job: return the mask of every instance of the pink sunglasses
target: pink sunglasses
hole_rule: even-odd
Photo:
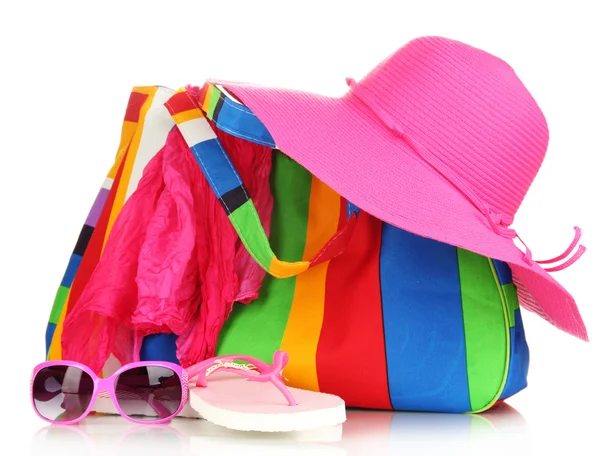
[[[293,396],[282,381],[282,371],[289,359],[289,355],[282,351],[276,351],[273,356],[273,363],[269,364],[252,357],[241,355],[229,355],[211,358],[185,369],[174,363],[159,361],[136,362],[124,365],[109,378],[100,378],[86,366],[72,361],[50,361],[39,364],[34,368],[31,383],[31,398],[34,409],[41,418],[51,423],[66,424],[73,424],[82,420],[90,413],[97,398],[109,395],[120,415],[133,422],[159,424],[166,423],[179,413],[187,402],[189,386],[188,380],[197,377],[196,387],[207,387],[207,376],[216,369],[238,374],[251,381],[262,382],[270,382],[283,394],[290,406],[298,405]],[[235,361],[240,361],[247,364],[243,367]]]
[[[76,362],[66,361],[48,361],[40,364],[34,368],[31,385],[31,398],[34,409],[41,418],[52,423],[69,424],[77,423],[86,417],[92,409],[96,398],[108,394],[120,415],[135,423],[153,423],[158,424],[167,422],[179,413],[187,402],[188,388],[188,377],[185,370],[174,363],[155,361],[130,363],[120,368],[110,378],[100,378],[86,366]]]

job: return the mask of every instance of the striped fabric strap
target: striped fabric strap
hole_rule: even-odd
[[[248,251],[258,264],[274,277],[283,278],[298,275],[313,266],[327,261],[343,252],[351,237],[357,217],[358,209],[348,210],[348,222],[337,231],[319,252],[309,261],[286,262],[278,259],[274,253],[260,221],[256,208],[231,160],[225,151],[210,125],[209,120],[221,130],[237,137],[274,148],[275,142],[263,124],[247,107],[233,99],[217,86],[207,83],[202,87],[199,96],[194,96],[185,89],[180,89],[164,104],[173,118],[214,193],[221,203],[240,238]]]

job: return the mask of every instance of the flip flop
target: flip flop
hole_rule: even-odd
[[[190,381],[197,376],[196,387],[191,382],[189,392],[189,402],[192,408],[208,421],[232,429],[245,431],[282,432],[299,431],[342,424],[346,419],[345,402],[337,396],[289,387],[284,384],[282,372],[289,359],[289,355],[281,350],[273,354],[273,364],[269,365],[257,359],[240,355],[219,357],[204,361],[187,369]]]

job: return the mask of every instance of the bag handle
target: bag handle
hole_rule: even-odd
[[[194,96],[185,89],[178,90],[165,104],[174,121],[199,165],[212,190],[221,203],[240,238],[249,253],[261,267],[274,277],[283,278],[295,276],[318,264],[326,262],[344,251],[351,237],[357,218],[358,208],[348,204],[348,221],[325,244],[311,260],[290,262],[279,260],[274,253],[259,218],[257,210],[232,162],[209,124],[209,119],[220,129],[234,136],[276,149],[275,142],[266,128],[249,109],[229,96],[221,88],[207,82],[202,88],[199,96]]]

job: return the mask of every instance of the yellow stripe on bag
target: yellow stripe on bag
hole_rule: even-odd
[[[108,172],[107,177],[113,179],[115,178],[122,161],[133,136],[135,133],[138,123],[126,120],[124,120],[122,125],[121,142],[118,149],[114,163],[112,167]]]
[[[286,376],[293,380],[290,386],[311,390],[319,391],[319,387],[316,366],[316,353],[323,320],[326,278],[329,261],[316,266],[297,276],[293,302],[280,349],[287,351],[290,355],[290,362],[286,368]],[[336,232],[338,228],[340,205],[340,196],[313,175],[311,189],[306,243],[303,255],[303,260],[309,260],[314,257],[323,246]]]
[[[176,114],[172,116],[175,123],[178,125],[190,120],[203,117],[203,112],[198,109],[193,109]]]

